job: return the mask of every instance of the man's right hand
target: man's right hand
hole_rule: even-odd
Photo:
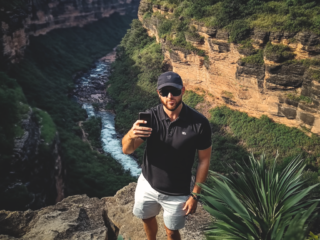
[[[122,141],[122,149],[124,154],[130,154],[136,150],[143,142],[143,139],[140,139],[145,137],[148,138],[151,134],[152,129],[147,127],[140,127],[139,125],[147,122],[143,120],[137,120],[133,125],[133,126],[123,138]]]
[[[129,136],[129,138],[134,139],[145,137],[150,137],[152,130],[152,128],[144,127],[140,127],[140,124],[146,124],[147,122],[148,121],[141,120],[137,120],[133,125],[128,134]]]

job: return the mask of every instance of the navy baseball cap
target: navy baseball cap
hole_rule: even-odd
[[[166,72],[162,74],[161,74],[158,79],[157,84],[157,90],[161,89],[162,88],[167,86],[171,86],[182,90],[183,84],[181,77],[176,73],[172,72]]]

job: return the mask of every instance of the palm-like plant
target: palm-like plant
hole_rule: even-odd
[[[207,239],[217,239],[221,240],[228,239],[238,240],[242,239],[249,240],[303,240],[306,234],[308,220],[313,216],[319,200],[312,200],[308,199],[308,195],[312,189],[318,185],[318,184],[305,188],[305,181],[301,180],[302,173],[305,166],[302,159],[298,157],[291,161],[289,165],[279,174],[276,171],[276,161],[273,162],[272,166],[268,169],[266,165],[265,156],[262,155],[260,161],[255,159],[253,155],[250,157],[250,163],[244,167],[238,165],[238,172],[231,168],[234,173],[227,177],[215,172],[210,171],[210,178],[213,182],[213,187],[200,184],[206,194],[200,195],[205,205],[204,207],[215,219],[211,227],[207,229],[206,234]]]

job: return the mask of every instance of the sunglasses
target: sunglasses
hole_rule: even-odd
[[[160,95],[163,97],[167,97],[169,93],[169,92],[174,96],[180,96],[181,94],[181,89],[173,88],[163,88],[159,90]]]

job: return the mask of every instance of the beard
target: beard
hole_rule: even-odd
[[[179,107],[182,102],[182,98],[180,98],[180,99],[176,101],[174,105],[170,105],[168,102],[170,101],[168,99],[167,102],[163,100],[160,98],[161,103],[165,106],[166,109],[170,111],[174,111]]]

